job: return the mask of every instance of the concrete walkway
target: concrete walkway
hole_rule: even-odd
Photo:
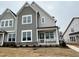
[[[71,45],[67,45],[68,47],[78,52],[79,52],[79,48],[75,46]]]

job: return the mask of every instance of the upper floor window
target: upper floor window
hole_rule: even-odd
[[[4,20],[1,20],[1,27],[12,27],[13,25],[13,19],[8,19]]]
[[[5,21],[5,26],[8,26],[8,21]]]
[[[1,21],[1,27],[5,26],[4,25],[4,21]]]
[[[45,17],[42,17],[41,19],[41,23],[44,24],[45,22]]]
[[[74,32],[74,28],[71,28],[71,32]]]
[[[32,15],[23,15],[22,18],[22,24],[31,24],[32,22]]]
[[[9,26],[12,26],[12,22],[14,21],[10,20],[9,22]]]

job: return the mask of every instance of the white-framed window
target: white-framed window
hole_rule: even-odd
[[[32,22],[32,15],[23,15],[22,18],[22,24],[31,24]]]
[[[46,39],[54,39],[54,32],[46,32]]]
[[[71,32],[74,32],[74,28],[71,28]]]
[[[21,37],[22,35],[21,40],[23,42],[32,42],[32,30],[22,30]]]
[[[13,19],[7,19],[5,20],[1,20],[1,22],[0,26],[3,27],[13,27]]]
[[[12,27],[13,25],[13,21],[11,19],[9,22],[9,26]]]
[[[15,33],[8,33],[8,42],[15,42]]]
[[[44,32],[40,32],[42,33],[39,33],[39,37],[40,39],[44,39]]]
[[[8,21],[5,21],[5,25],[7,28],[8,24]]]
[[[41,17],[41,24],[44,24],[45,22],[45,17]]]
[[[1,27],[4,27],[4,21],[2,19],[1,23]]]
[[[70,41],[75,42],[76,41],[75,37],[70,37]]]

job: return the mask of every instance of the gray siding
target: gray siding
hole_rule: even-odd
[[[36,5],[38,4],[32,4],[32,6],[35,10],[39,12],[40,16],[38,20],[37,21],[39,26],[37,27],[47,27],[56,26],[55,19],[50,17],[47,13],[46,13],[38,6]],[[45,23],[43,24],[41,24],[41,17],[45,17]]]
[[[8,19],[13,19],[13,27],[0,27],[0,29],[2,29],[6,31],[6,32],[11,31],[15,31],[16,33],[15,27],[16,29],[16,20],[14,16],[9,12],[7,12],[8,10],[7,8],[6,11],[3,13],[1,19],[0,17],[0,22],[1,24],[1,20],[8,20],[6,19],[10,20]],[[4,42],[7,42],[8,33],[4,35]]]
[[[8,31],[16,29],[15,28],[15,24],[16,20],[15,19],[11,13],[6,11],[5,13],[4,11],[4,13],[0,20],[11,19],[15,20],[13,22],[13,27],[2,27],[3,30]],[[1,26],[0,28],[1,30]]]
[[[36,34],[36,12],[30,7],[24,7],[21,12],[20,12],[18,16],[17,27],[17,42],[20,43],[21,41],[21,31],[24,30],[32,30],[32,41],[35,42],[37,41]],[[32,16],[32,24],[22,24],[22,15],[28,15],[31,14]],[[22,42],[22,44],[23,44],[23,43]]]

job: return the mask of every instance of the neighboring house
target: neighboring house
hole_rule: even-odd
[[[16,16],[10,9],[9,12],[7,12],[7,10],[1,15],[5,17],[3,18],[2,16],[0,19],[1,23],[1,27],[0,26],[2,34],[1,35],[1,43],[3,46],[4,42],[11,44],[10,43],[14,42],[17,46],[22,46],[20,45],[25,46],[30,45],[34,46],[35,44],[36,46],[41,45],[59,45],[59,28],[60,27],[56,26],[56,19],[55,21],[54,17],[52,17],[40,7],[34,2],[33,1],[31,5],[26,2],[20,10],[18,11],[17,16],[16,18]],[[6,21],[7,19],[9,22],[8,26],[9,24],[10,26],[12,24],[12,27],[6,27],[5,24],[6,26]],[[12,23],[11,24],[10,23],[10,21],[9,20],[12,19]],[[1,21],[5,21],[4,22],[4,27],[2,27],[3,26],[3,22]],[[5,14],[7,13],[10,13],[9,15]]]
[[[15,42],[16,41],[15,37],[16,33],[16,16],[10,9],[6,9],[3,13],[0,18],[0,43],[1,47],[4,43],[8,42],[7,43],[11,42]]]
[[[79,17],[73,17],[73,18],[65,31],[63,35],[63,37],[66,43],[78,44],[77,43],[79,44]]]

